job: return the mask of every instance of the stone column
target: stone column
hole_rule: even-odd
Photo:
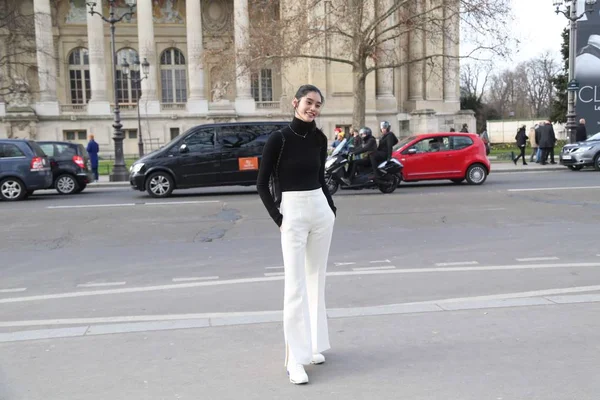
[[[203,43],[202,21],[201,8],[201,0],[186,0],[186,24],[187,36],[188,58],[188,71],[190,92],[188,97],[187,106],[188,113],[208,113],[208,102],[205,95],[204,74]]]
[[[444,57],[444,102],[459,102],[458,90],[459,82],[459,62],[458,58],[460,54],[459,46],[460,24],[460,17],[458,11],[459,6],[457,0],[445,0],[445,8],[444,23],[445,33],[443,43],[444,55],[448,57]]]
[[[236,91],[235,108],[237,112],[246,114],[255,112],[255,103],[251,93],[250,72],[245,67],[241,58],[246,53],[249,42],[249,21],[248,0],[234,0],[234,30],[235,40],[236,62]]]
[[[410,82],[409,95],[409,101],[423,101],[423,87],[424,61],[412,61],[423,58],[424,54],[424,35],[422,29],[424,24],[418,20],[409,35],[409,55],[411,62],[409,69]],[[415,0],[415,11],[417,15],[423,12],[423,0]]]
[[[142,110],[147,111],[148,114],[160,114],[160,104],[157,95],[157,82],[160,77],[158,75],[159,68],[158,64],[160,60],[156,57],[152,7],[152,0],[138,0],[136,9],[137,13],[139,52],[140,61],[147,59],[150,65],[148,78],[141,81],[141,86],[142,94],[139,103]]]
[[[397,102],[394,93],[394,71],[391,67],[386,69],[377,69],[376,86],[376,103],[378,111],[385,110],[397,110]],[[393,6],[393,0],[378,0],[378,11],[380,15],[390,10]],[[394,53],[394,41],[390,41],[383,43],[384,52],[390,54]],[[391,27],[393,23],[393,16],[390,16],[379,25],[378,29],[385,29]]]
[[[91,88],[91,98],[88,104],[87,112],[91,115],[102,115],[111,113],[110,103],[108,99],[107,90],[107,76],[105,66],[106,56],[104,42],[104,23],[101,17],[97,15],[90,15],[90,6],[87,6],[87,31],[88,39],[89,61]],[[96,0],[96,4],[95,11],[103,10],[102,0]]]
[[[40,100],[36,105],[36,111],[38,115],[59,115],[60,111],[57,99],[56,86],[57,71],[54,56],[54,49],[51,14],[50,0],[34,0],[35,35],[36,39],[36,50],[39,79],[40,95]]]

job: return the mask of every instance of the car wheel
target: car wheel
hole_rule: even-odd
[[[54,185],[58,193],[65,195],[77,193],[79,186],[75,178],[72,175],[64,174],[58,177],[55,181]]]
[[[23,183],[19,179],[15,178],[4,178],[0,183],[0,198],[7,201],[16,201],[24,199],[27,195],[27,191]]]
[[[484,183],[487,177],[487,171],[485,167],[481,164],[472,164],[467,170],[465,178],[469,184],[474,185],[480,185]]]
[[[328,191],[332,196],[336,193],[339,188],[339,182],[338,182],[331,176],[330,175],[326,183]]]
[[[600,153],[596,155],[594,159],[594,168],[596,171],[600,171]]]
[[[580,165],[569,165],[568,168],[573,171],[578,171],[582,169],[583,167]]]
[[[83,183],[84,184],[79,184],[79,188],[73,193],[81,193],[87,186],[87,184]]]
[[[146,181],[146,190],[151,197],[158,198],[162,198],[170,196],[174,188],[174,182],[170,174],[160,171],[162,172],[156,172],[151,174]]]
[[[392,175],[392,179],[388,182],[380,184],[379,185],[379,189],[382,193],[389,194],[394,192],[400,183],[400,178],[396,175]]]
[[[464,178],[460,178],[458,179],[451,179],[452,182],[456,184],[460,184],[466,179]]]

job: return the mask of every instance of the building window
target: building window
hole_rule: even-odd
[[[263,69],[258,73],[253,73],[251,76],[251,90],[255,101],[273,101],[272,69]]]
[[[175,139],[178,135],[179,137],[180,132],[179,128],[170,128],[170,136],[171,140]]]
[[[175,48],[171,48],[166,50],[162,53],[160,61],[161,77],[162,99],[162,103],[183,103],[187,101],[187,82],[185,58],[181,52]]]
[[[91,89],[89,65],[89,59],[88,50],[85,48],[75,48],[70,54],[68,59],[69,69],[69,83],[71,99],[71,104],[87,104],[91,97]]]
[[[126,138],[131,139],[137,139],[137,129],[128,129],[123,131]]]
[[[67,141],[71,141],[80,140],[85,141],[87,138],[87,133],[84,129],[79,131],[64,131],[63,134],[65,140]]]
[[[120,69],[117,69],[117,97],[119,104],[135,104],[141,95],[140,71],[135,71],[130,68],[130,77],[124,78]],[[127,47],[126,49],[121,49],[117,54],[117,59],[120,66],[125,59],[132,68],[134,63],[138,58],[138,55],[136,51]]]

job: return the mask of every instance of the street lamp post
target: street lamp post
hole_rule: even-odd
[[[150,64],[145,57],[144,60],[141,64],[137,57],[133,64],[132,70],[135,72],[140,72],[140,64],[141,66],[141,72],[143,76],[139,75],[139,78],[134,78],[132,74],[130,74],[130,67],[125,58],[121,66],[122,74],[126,80],[128,76],[132,84],[137,84],[144,80],[148,78]],[[139,105],[140,97],[138,92],[137,103],[137,109],[138,131],[138,149],[140,159],[144,154],[144,146],[142,136],[141,124],[140,111],[140,103]]]
[[[129,11],[119,16],[116,14],[116,6],[117,0],[108,0],[110,8],[108,17],[106,17],[100,12],[94,10],[97,4],[96,2],[86,2],[90,9],[90,14],[100,16],[106,22],[110,24],[113,82],[115,102],[114,107],[114,121],[113,125],[114,131],[113,138],[114,144],[115,160],[113,170],[110,176],[110,181],[128,181],[128,173],[125,164],[123,149],[124,134],[122,128],[120,116],[120,109],[117,95],[118,91],[117,72],[117,58],[115,36],[115,24],[125,19],[130,21],[134,13],[133,9],[136,7],[136,0],[124,0],[129,8]]]
[[[586,13],[591,14],[597,1],[598,0],[585,0],[585,10],[581,14],[577,14],[577,0],[553,0],[553,4],[556,9],[556,14],[562,13],[570,21],[569,38],[569,54],[568,77],[569,82],[568,93],[568,99],[567,122],[566,127],[569,133],[569,142],[573,144],[576,140],[576,126],[577,128],[575,97],[578,86],[575,80],[575,59],[577,27],[577,21],[583,17]],[[563,3],[565,7],[561,9]]]

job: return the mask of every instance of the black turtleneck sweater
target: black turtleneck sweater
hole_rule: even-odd
[[[270,215],[277,224],[281,226],[283,217],[276,205],[269,191],[269,180],[277,165],[283,142],[282,133],[285,138],[285,143],[279,164],[278,174],[280,187],[282,192],[291,191],[307,191],[321,188],[332,210],[336,214],[336,208],[326,185],[324,175],[324,167],[327,156],[327,139],[323,132],[316,128],[316,122],[307,123],[295,117],[290,125],[281,130],[281,134],[276,132],[270,135],[264,147],[257,180],[257,189],[261,199]]]

